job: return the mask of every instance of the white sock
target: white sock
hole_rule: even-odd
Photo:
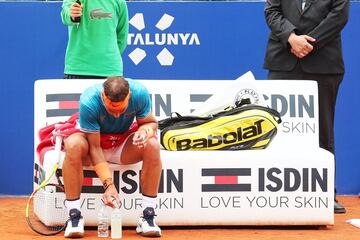
[[[65,204],[67,208],[68,212],[69,213],[71,209],[76,209],[80,211],[80,199],[75,199],[77,200],[66,200],[66,203]]]
[[[148,207],[152,207],[154,209],[156,208],[157,202],[157,197],[150,197],[142,195],[142,211]]]

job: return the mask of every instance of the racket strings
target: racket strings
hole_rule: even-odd
[[[66,208],[64,204],[64,196],[63,192],[64,190],[62,186],[54,185],[55,184],[50,184],[42,188],[37,191],[30,200],[29,203],[27,217],[27,221],[32,229],[36,232],[43,235],[54,235],[62,231],[66,226],[68,219],[68,213]],[[46,209],[55,209],[50,212]]]

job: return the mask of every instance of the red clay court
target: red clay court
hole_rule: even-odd
[[[226,227],[162,227],[163,240],[169,239],[174,240],[186,239],[193,240],[200,239],[223,240],[233,239],[246,240],[253,240],[258,239],[265,240],[269,239],[286,240],[360,240],[360,228],[355,227],[345,222],[347,219],[360,218],[360,198],[355,196],[339,196],[338,199],[346,208],[347,214],[335,214],[335,225],[331,226],[309,227],[310,226],[302,227],[298,226],[294,227],[278,226],[280,227],[256,227],[252,226]],[[41,239],[64,239],[62,232],[56,236],[48,237],[40,236],[31,230],[27,225],[25,218],[25,214],[26,198],[6,198],[4,197],[0,199],[0,220],[1,224],[0,233],[0,239],[9,240],[22,239],[20,240]],[[135,227],[123,229],[123,239],[145,239],[135,233]],[[86,230],[84,239],[98,239],[96,228],[90,228]]]

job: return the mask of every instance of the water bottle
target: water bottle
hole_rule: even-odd
[[[122,222],[120,209],[116,204],[114,209],[111,215],[111,238],[115,239],[119,239],[122,238]]]
[[[109,235],[109,218],[106,211],[106,205],[102,204],[98,213],[98,237],[100,237],[107,238]]]

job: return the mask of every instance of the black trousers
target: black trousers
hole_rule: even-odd
[[[64,74],[64,79],[104,79],[107,77],[99,76],[94,76],[80,75]]]
[[[314,80],[318,83],[319,113],[319,139],[320,147],[325,149],[329,151],[335,155],[334,132],[334,120],[336,100],[338,92],[339,87],[343,79],[343,74],[320,74],[308,73],[304,72],[298,63],[295,68],[291,71],[287,72],[283,71],[275,71],[269,70],[268,79],[277,80],[277,79],[288,80]]]
[[[344,74],[320,74],[308,73],[304,72],[298,63],[295,68],[291,71],[275,71],[269,70],[268,79],[273,80],[315,80],[318,85],[319,118],[319,141],[320,147],[329,151],[335,155],[334,125],[334,121],[336,100],[338,92],[339,87],[343,79]],[[336,199],[336,188],[334,189],[335,193],[335,201]],[[336,171],[336,163],[335,165],[335,173]]]

